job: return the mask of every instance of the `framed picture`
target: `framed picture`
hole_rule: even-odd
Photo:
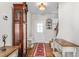
[[[48,18],[46,21],[46,28],[48,29],[52,29],[52,19]]]

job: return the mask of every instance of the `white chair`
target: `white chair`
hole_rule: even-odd
[[[33,48],[34,45],[33,44],[32,40],[27,40],[27,48]]]

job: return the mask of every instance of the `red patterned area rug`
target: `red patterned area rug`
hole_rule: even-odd
[[[33,56],[36,57],[45,57],[46,56],[45,45],[44,43],[38,43],[35,49]]]

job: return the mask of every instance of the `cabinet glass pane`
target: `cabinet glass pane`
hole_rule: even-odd
[[[19,35],[20,31],[19,28],[19,24],[17,24],[19,23],[15,24],[15,39],[16,45],[18,45],[20,40]]]
[[[16,16],[15,20],[18,21],[20,20],[21,11],[20,10],[16,10]]]

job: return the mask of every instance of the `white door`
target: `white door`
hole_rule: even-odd
[[[44,43],[44,24],[41,22],[37,22],[39,23],[36,23],[34,36],[35,38],[34,37],[35,41],[35,42],[40,43]]]
[[[45,21],[44,17],[39,18],[41,17],[40,16],[36,18],[35,16],[35,18],[32,22],[32,29],[33,41],[36,43],[45,43],[46,39],[45,41]]]

